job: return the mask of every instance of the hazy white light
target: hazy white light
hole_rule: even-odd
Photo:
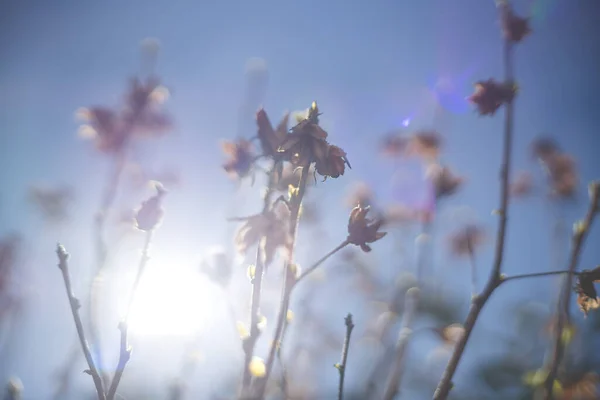
[[[211,305],[218,296],[215,287],[196,271],[190,268],[182,268],[169,265],[150,265],[143,275],[131,309],[129,320],[129,328],[131,332],[146,335],[192,335],[207,325],[207,321],[211,319],[214,309]]]

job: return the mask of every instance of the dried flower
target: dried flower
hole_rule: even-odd
[[[516,86],[511,83],[498,83],[492,77],[486,81],[480,81],[475,84],[475,92],[467,99],[471,102],[476,105],[480,115],[494,115],[501,105],[512,101],[516,93]]]
[[[328,154],[328,144],[326,140],[328,134],[318,124],[318,117],[320,114],[317,106],[314,101],[312,106],[309,110],[307,117],[292,128],[290,133],[286,135],[278,150],[288,160],[296,166],[307,167],[313,162],[319,161],[324,162]]]
[[[582,312],[587,316],[589,310],[599,308],[600,306],[600,301],[594,285],[595,282],[600,282],[600,265],[592,270],[584,270],[579,273],[576,285],[574,289],[578,296],[577,302]]]
[[[534,140],[531,145],[531,151],[533,156],[542,160],[542,161],[547,159],[552,156],[560,152],[560,148],[554,139],[546,137],[539,137]]]
[[[395,131],[386,135],[382,140],[381,149],[384,156],[396,157],[404,154],[408,143],[407,139],[401,136],[400,132]]]
[[[37,208],[38,208],[44,218],[53,222],[58,222],[68,218],[68,208],[74,199],[72,188],[65,186],[60,186],[58,187],[31,187],[29,190],[29,201]]]
[[[258,137],[261,144],[262,151],[264,156],[273,158],[274,159],[279,159],[283,156],[278,150],[282,143],[286,139],[289,114],[285,114],[276,129],[273,128],[264,109],[260,109],[256,114],[256,118],[258,129]]]
[[[465,180],[461,177],[454,174],[449,167],[438,165],[440,164],[433,164],[428,166],[426,174],[434,185],[436,199],[438,199],[449,196],[455,193]]]
[[[571,197],[575,194],[579,181],[576,166],[573,158],[568,155],[560,153],[558,153],[546,158],[545,164],[550,180],[551,188],[554,195],[558,197],[565,198]]]
[[[271,265],[276,252],[280,248],[288,248],[291,242],[287,226],[287,222],[289,219],[289,210],[285,204],[279,202],[271,209],[264,213],[248,217],[245,222],[237,232],[235,240],[238,252],[245,253],[248,248],[253,245],[259,243],[262,249],[262,255],[265,266]]]
[[[318,173],[326,178],[329,177],[336,178],[344,174],[346,164],[350,168],[352,167],[346,157],[346,152],[337,146],[331,145],[326,146],[326,154],[316,160],[315,168]]]
[[[437,131],[418,131],[409,138],[405,151],[407,155],[415,155],[428,161],[432,161],[438,158],[442,141],[441,136]]]
[[[349,243],[354,244],[361,247],[364,252],[370,252],[371,248],[367,243],[372,243],[384,237],[388,233],[384,232],[378,232],[384,220],[380,218],[373,220],[366,217],[366,216],[371,207],[362,207],[359,205],[354,208],[351,212],[348,224],[348,235],[347,239]]]
[[[502,6],[504,7],[504,11],[501,18],[503,34],[509,40],[516,43],[521,41],[525,37],[531,33],[531,30],[529,24],[529,18],[524,18],[517,16],[509,5],[506,3]]]
[[[224,170],[232,177],[237,178],[244,178],[252,171],[254,162],[256,159],[253,152],[252,143],[244,139],[240,139],[235,142],[230,142],[226,141],[222,143],[222,150],[229,158],[223,166]]]
[[[523,197],[531,193],[533,185],[533,181],[532,177],[530,173],[525,171],[521,171],[517,176],[514,181],[510,185],[510,192],[511,196],[516,197]]]
[[[454,255],[459,256],[471,255],[485,240],[485,231],[479,226],[472,224],[467,224],[450,235],[449,240],[451,251]]]
[[[172,128],[172,118],[161,107],[161,103],[166,99],[165,88],[159,85],[159,80],[155,77],[150,77],[144,82],[137,78],[132,79],[130,87],[125,97],[125,106],[120,112],[104,107],[93,107],[89,109],[79,109],[77,113],[78,117],[84,119],[88,124],[81,127],[79,132],[84,136],[93,138],[97,149],[106,153],[117,153],[122,151],[132,137],[153,137],[163,134]]]
[[[146,201],[144,201],[138,211],[136,212],[135,219],[137,229],[144,231],[150,231],[155,229],[161,222],[164,212],[162,208],[162,197],[166,194],[166,190],[159,183],[155,187],[157,193]]]

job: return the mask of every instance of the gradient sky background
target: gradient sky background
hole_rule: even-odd
[[[231,213],[235,188],[222,171],[219,139],[234,139],[238,130],[238,110],[244,94],[244,66],[251,57],[262,57],[268,64],[269,86],[264,105],[274,120],[286,110],[304,109],[316,98],[332,142],[345,149],[353,166],[344,177],[317,186],[319,198],[332,208],[326,217],[331,245],[344,238],[347,210],[341,207],[343,195],[351,183],[361,179],[372,185],[384,203],[393,200],[388,182],[395,166],[377,156],[381,136],[411,117],[410,128],[437,127],[446,139],[442,159],[468,178],[468,184],[447,205],[450,209],[465,205],[494,233],[497,219],[489,214],[498,204],[498,180],[503,117],[480,118],[462,101],[476,80],[501,76],[501,41],[494,2],[481,0],[363,1],[160,1],[90,2],[0,0],[0,235],[17,229],[26,239],[27,251],[23,275],[30,298],[10,366],[0,362],[1,379],[16,373],[26,384],[26,399],[45,399],[51,388],[50,371],[62,361],[72,336],[68,312],[53,252],[58,239],[71,250],[75,279],[83,284],[88,273],[82,265],[90,265],[90,223],[109,163],[77,136],[73,113],[78,107],[97,104],[117,105],[129,76],[139,72],[139,42],[147,37],[157,37],[162,44],[157,69],[173,95],[168,104],[178,127],[172,136],[146,145],[137,156],[140,163],[149,168],[175,167],[182,173],[183,185],[166,200],[167,218],[157,237],[156,253],[181,255],[177,260],[165,255],[170,264],[182,259],[191,265],[212,246],[220,246],[230,229],[223,219]],[[528,143],[542,131],[551,134],[578,163],[582,184],[579,201],[567,207],[564,214],[569,225],[587,209],[586,182],[600,178],[600,95],[600,2],[592,0],[517,0],[514,5],[520,14],[532,13],[534,34],[516,48],[516,76],[521,90],[516,106],[514,170],[539,170],[529,156]],[[504,270],[507,274],[550,269],[548,245],[552,221],[545,203],[540,197],[516,201],[512,207]],[[44,225],[24,200],[30,184],[73,184],[77,197],[70,224],[59,229]],[[483,315],[482,323],[497,329],[505,305],[525,299],[551,304],[554,279],[516,283],[496,294]],[[460,275],[455,287],[468,290],[467,270],[438,250],[436,256],[446,275]],[[600,229],[594,228],[580,262],[586,269],[600,263]],[[453,100],[439,107],[431,93],[437,81],[454,85]],[[476,331],[467,358],[484,355],[485,338]],[[492,255],[491,244],[479,255],[480,276],[486,278]],[[354,306],[351,293],[341,292],[338,319]],[[255,212],[258,200],[250,200],[236,211]],[[350,377],[362,375],[358,366],[349,371]],[[253,135],[250,120],[243,134]],[[300,255],[305,264],[316,257]],[[335,385],[335,374],[331,373],[328,385]]]

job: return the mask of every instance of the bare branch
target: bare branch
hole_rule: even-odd
[[[72,314],[81,346],[88,364],[89,369],[85,371],[92,376],[96,389],[98,400],[106,400],[102,379],[95,365],[85,334],[79,313],[80,303],[73,293],[68,267],[68,259],[69,255],[66,250],[62,245],[58,244],[56,251],[59,261],[58,267],[61,270]]]

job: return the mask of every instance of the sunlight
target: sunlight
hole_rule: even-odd
[[[130,332],[145,335],[191,335],[198,332],[212,317],[213,310],[211,299],[215,298],[215,288],[206,278],[193,269],[177,267],[166,264],[151,264],[145,272],[132,305],[129,323]]]

